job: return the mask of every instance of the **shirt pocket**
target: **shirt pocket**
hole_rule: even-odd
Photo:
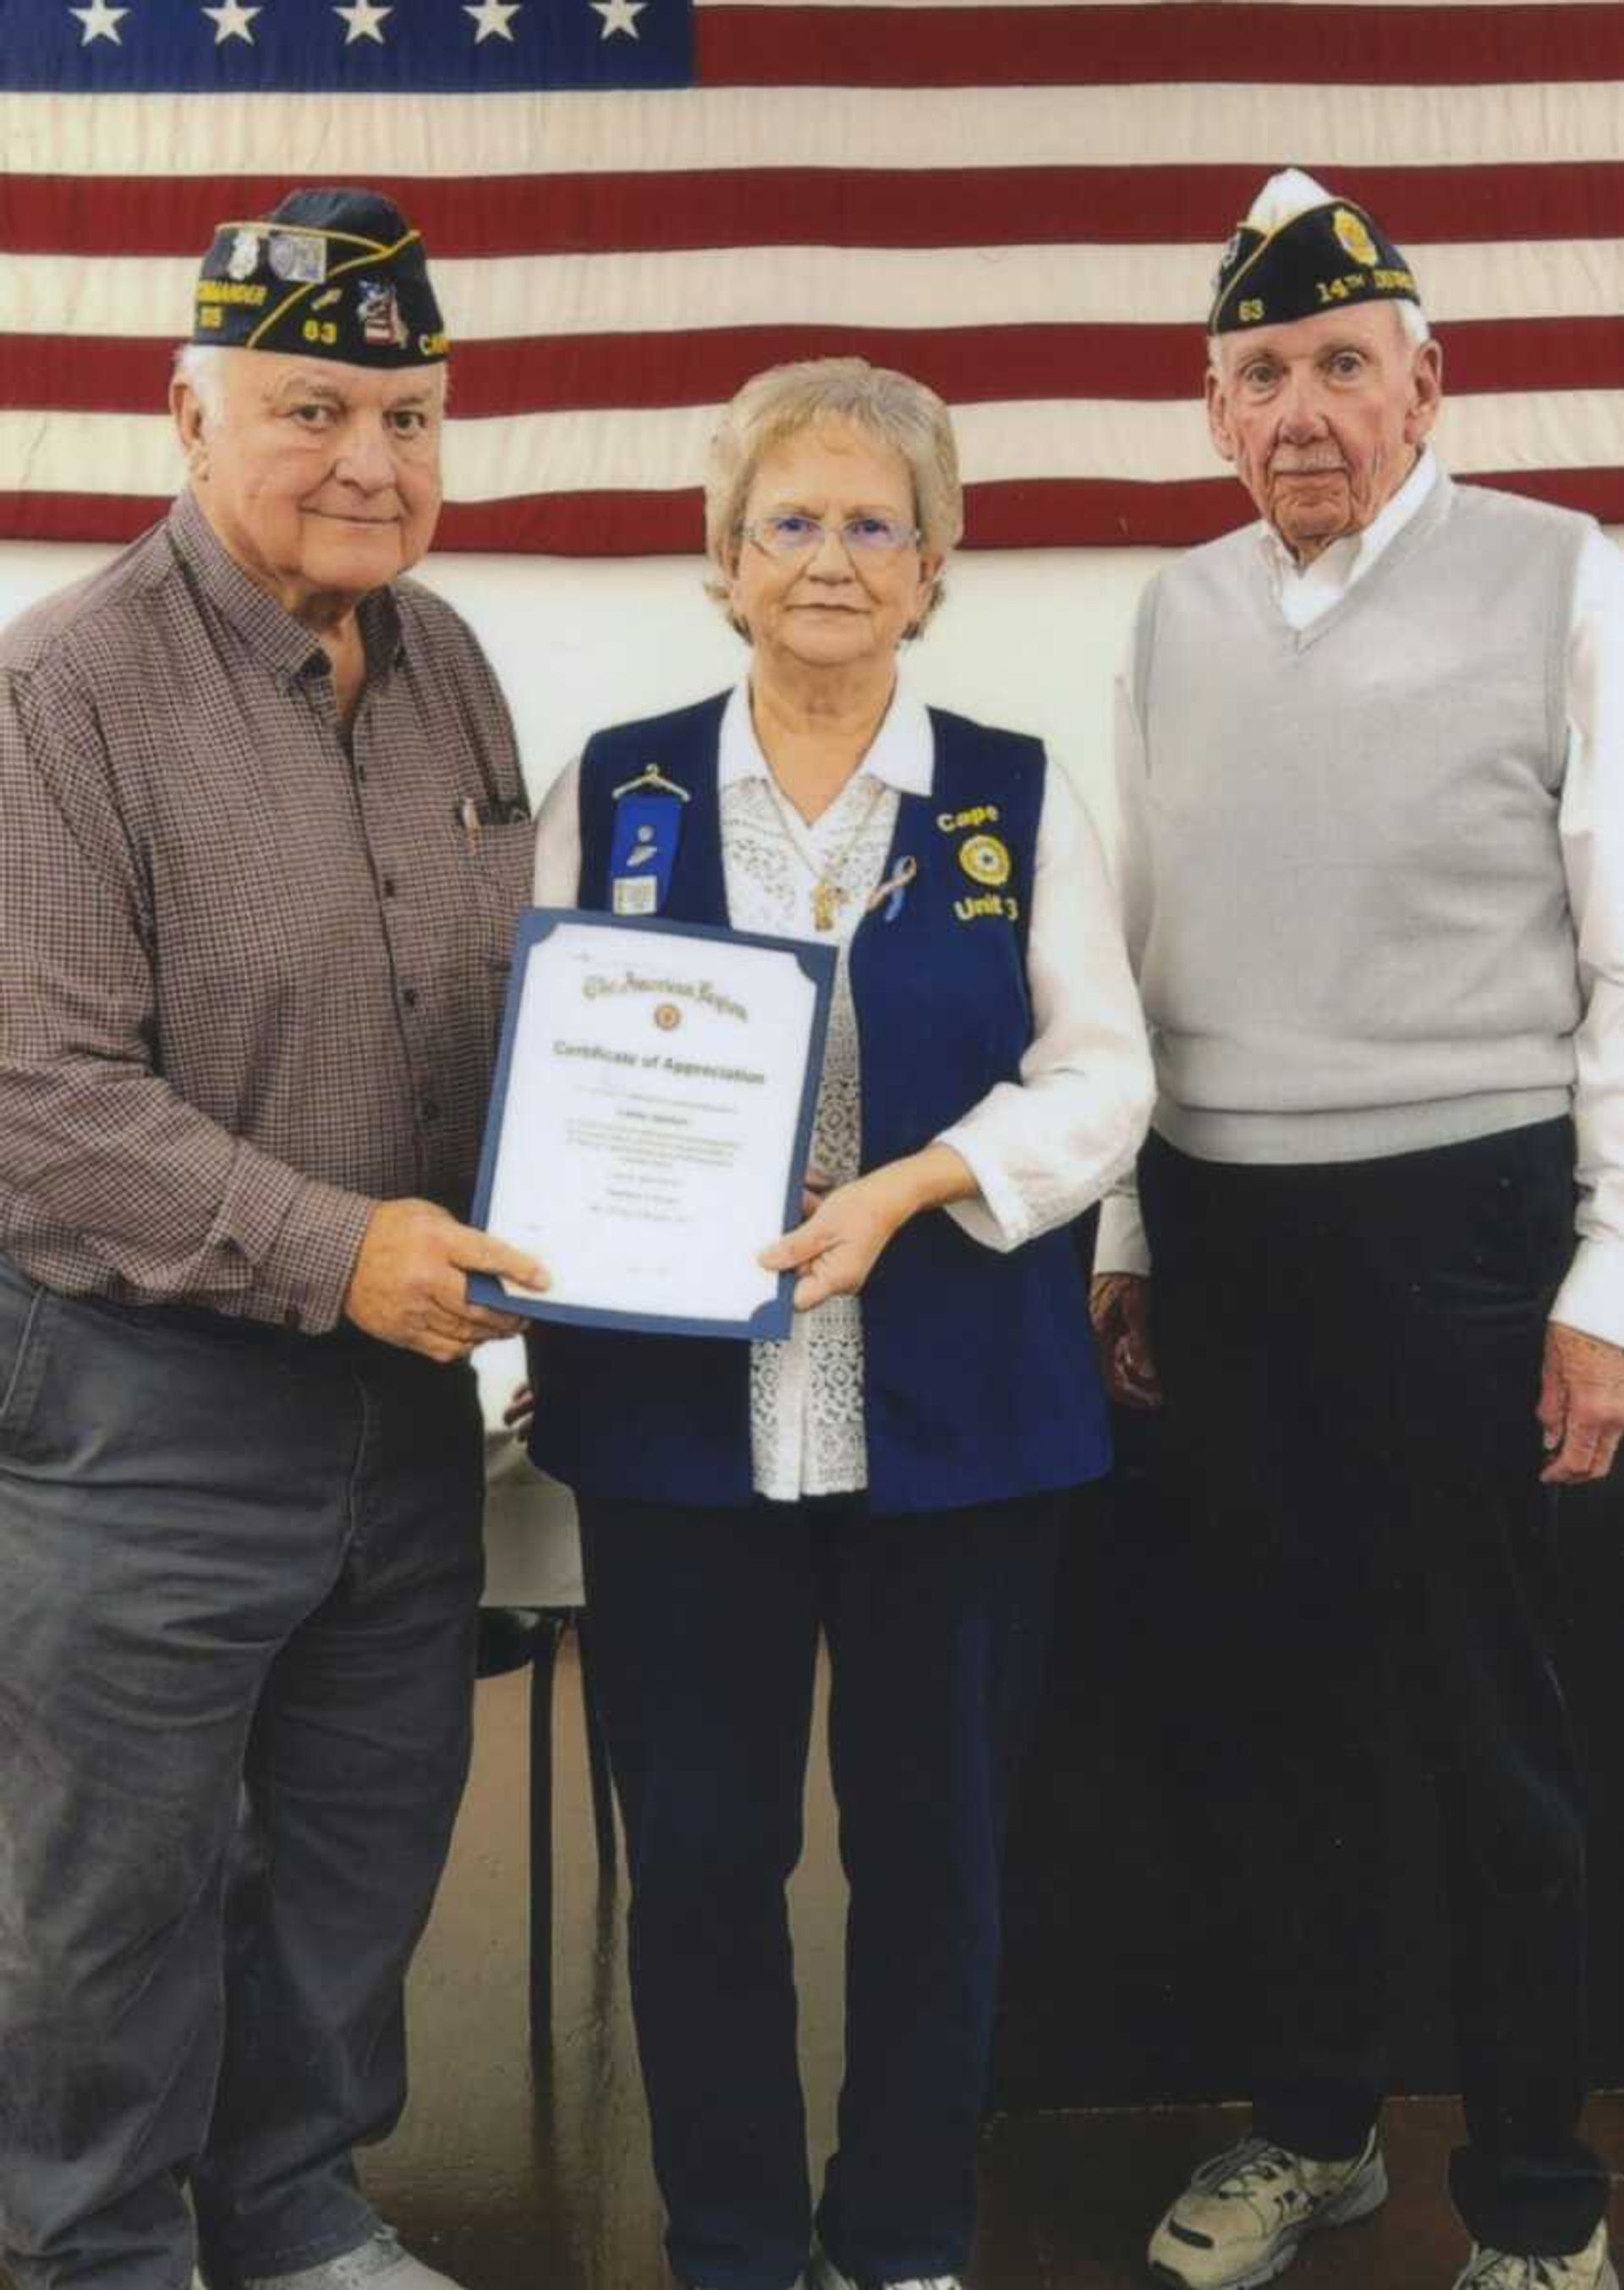
[[[535,833],[533,822],[526,818],[479,826],[476,832],[465,834],[463,843],[464,913],[467,930],[476,957],[506,973],[509,965],[517,923],[530,903]]]
[[[460,963],[483,1037],[493,1052],[502,1024],[517,923],[529,905],[535,832],[532,821],[522,819],[480,825],[477,834],[461,836]]]

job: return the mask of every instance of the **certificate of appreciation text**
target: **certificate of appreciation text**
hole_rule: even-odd
[[[831,949],[701,926],[535,909],[520,924],[473,1221],[538,1256],[552,1277],[543,1294],[478,1275],[468,1285],[476,1300],[538,1317],[668,1333],[772,1338],[788,1333],[793,1277],[763,1269],[756,1254],[801,1219],[801,1196],[835,965]]]

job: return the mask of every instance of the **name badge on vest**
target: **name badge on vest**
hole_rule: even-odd
[[[611,909],[619,916],[654,916],[664,908],[681,839],[683,815],[689,791],[665,779],[652,764],[639,778],[615,790],[615,812],[610,869]]]

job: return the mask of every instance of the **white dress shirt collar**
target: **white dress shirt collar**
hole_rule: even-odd
[[[1375,564],[1429,496],[1437,481],[1438,465],[1432,451],[1423,446],[1413,468],[1368,527],[1332,543],[1305,568],[1300,569],[1283,540],[1266,522],[1258,528],[1283,614],[1293,629],[1305,629],[1337,603]]]
[[[899,680],[884,719],[853,776],[871,775],[899,792],[929,797],[933,784],[934,741],[927,709],[922,701]],[[771,772],[753,725],[748,677],[733,688],[724,709],[720,732],[718,763],[718,793],[749,777],[771,778]]]

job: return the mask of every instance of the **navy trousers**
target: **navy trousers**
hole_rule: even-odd
[[[391,2129],[405,2095],[401,1982],[442,1865],[466,1768],[480,1553],[481,1432],[473,1379],[352,1334],[314,1340],[168,1310],[125,1310],[37,1291],[0,1261],[0,2255],[22,2290],[185,2290],[195,2257],[188,2183],[212,2284],[300,2269],[363,2240],[375,2223],[353,2173],[351,2149]]]
[[[831,1662],[830,1755],[851,1900],[847,1936],[846,2071],[817,2232],[841,2269],[867,2282],[934,2277],[963,2267],[973,2232],[975,2157],[988,2072],[1000,1937],[1000,1868],[1010,1786],[1040,1684],[1066,1499],[1044,1496],[964,1511],[884,1518],[847,1500],[699,1512],[587,1498],[581,1505],[587,1588],[604,1721],[628,1839],[632,1994],[673,2266],[682,2280],[711,2290],[786,2290],[806,2263],[812,2222],[784,1884],[798,1860],[817,1640],[825,1632]]]
[[[1255,2116],[1260,2132],[1312,2157],[1352,2154],[1373,2124],[1383,2087],[1383,1790],[1393,1708],[1431,1782],[1441,1817],[1459,2063],[1469,2140],[1452,2166],[1455,2202],[1476,2240],[1508,2251],[1556,2254],[1582,2247],[1604,2213],[1605,2178],[1575,2134],[1585,2086],[1583,1808],[1564,1704],[1548,1649],[1555,1525],[1534,1413],[1546,1316],[1573,1247],[1573,1133],[1560,1120],[1439,1149],[1352,1164],[1258,1167],[1198,1163],[1153,1137],[1141,1159],[1141,1194],[1154,1264],[1154,1335],[1167,1395],[1165,1452],[1193,1527],[1188,1599],[1201,1635],[1187,1684],[1215,1758],[1208,1777],[1214,1838],[1248,1862]]]

